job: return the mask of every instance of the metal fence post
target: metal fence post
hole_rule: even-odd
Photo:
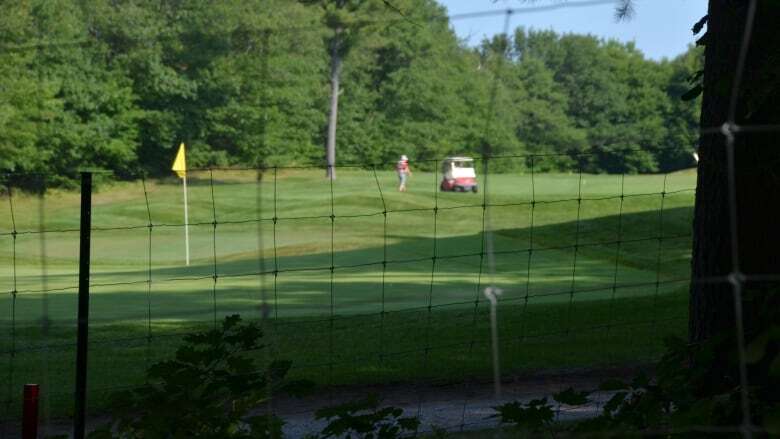
[[[77,341],[76,376],[74,426],[74,439],[83,439],[85,435],[86,391],[87,381],[87,362],[88,340],[89,308],[89,281],[90,259],[91,212],[92,172],[81,172],[81,203],[79,273]]]
[[[24,384],[23,401],[23,414],[22,439],[37,439],[38,423],[39,397],[39,384]]]

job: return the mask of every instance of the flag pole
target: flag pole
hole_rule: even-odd
[[[185,241],[185,260],[186,266],[190,266],[190,257],[189,234],[188,206],[187,193],[187,178],[186,173],[183,178],[183,189],[184,211],[184,219]]]
[[[183,180],[184,219],[185,241],[185,258],[186,266],[190,265],[189,227],[188,213],[187,172],[186,161],[185,144],[182,142],[179,147],[175,160],[171,169]]]

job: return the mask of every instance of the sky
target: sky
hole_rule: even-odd
[[[707,12],[707,0],[635,0],[635,13],[631,19],[622,21],[615,20],[615,4],[601,4],[584,7],[562,7],[558,9],[529,13],[518,13],[511,15],[509,30],[520,26],[537,29],[552,29],[561,33],[588,33],[607,39],[616,39],[622,42],[633,42],[648,57],[653,59],[672,58],[686,50],[687,46],[695,41],[690,28]],[[589,0],[538,0],[534,1],[512,0],[437,0],[447,8],[450,16],[482,11],[502,11],[508,8],[516,9],[551,5],[562,6]],[[474,46],[485,36],[491,36],[504,30],[505,14],[487,17],[453,19],[452,24],[458,36]]]

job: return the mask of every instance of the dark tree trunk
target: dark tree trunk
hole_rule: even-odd
[[[689,333],[691,342],[698,343],[720,334],[735,334],[734,286],[725,279],[735,271],[730,234],[730,212],[726,136],[720,133],[701,135],[694,227],[692,275],[695,280],[691,283]],[[777,286],[777,279],[756,279],[756,275],[777,276],[780,272],[780,216],[771,212],[780,206],[780,145],[777,131],[764,130],[760,132],[742,131],[735,133],[735,159],[738,272],[747,277],[744,284],[743,314],[748,337],[761,326],[758,317],[763,300],[754,300],[759,294]],[[738,95],[735,122],[744,127],[759,125],[780,124],[780,29],[780,2],[772,0],[759,0],[751,42]],[[704,129],[721,126],[728,121],[730,97],[748,12],[749,0],[710,0],[706,43],[701,124]]]

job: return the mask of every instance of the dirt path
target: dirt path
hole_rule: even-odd
[[[494,406],[514,401],[526,401],[546,397],[552,402],[552,394],[571,387],[577,390],[593,390],[607,378],[628,378],[635,372],[630,369],[617,369],[613,370],[557,372],[552,374],[538,374],[526,377],[519,377],[502,383],[501,397],[495,398],[493,382],[469,382],[437,386],[429,385],[403,385],[340,389],[334,389],[329,394],[300,399],[290,398],[277,399],[272,407],[273,411],[285,421],[284,432],[288,438],[301,438],[320,431],[327,423],[315,419],[314,413],[317,409],[363,397],[372,393],[380,396],[383,405],[402,408],[405,416],[418,416],[421,421],[421,432],[431,431],[435,428],[442,428],[448,431],[474,430],[498,427],[498,420],[489,416],[495,414]],[[557,419],[570,420],[592,417],[599,413],[604,402],[610,398],[612,393],[600,392],[591,396],[592,403],[577,407],[562,406],[557,408]]]
[[[284,430],[285,438],[298,439],[322,430],[326,423],[315,419],[314,413],[317,409],[345,402],[374,394],[380,397],[382,406],[402,407],[405,416],[418,416],[421,421],[420,432],[431,432],[435,427],[452,431],[475,430],[498,427],[498,420],[489,417],[495,413],[492,407],[512,401],[527,401],[550,396],[554,393],[571,387],[577,390],[593,390],[607,378],[628,378],[634,374],[636,368],[621,368],[592,371],[559,371],[518,377],[502,382],[502,392],[500,398],[495,398],[493,383],[476,381],[437,385],[407,383],[395,385],[337,388],[305,398],[279,397],[274,400],[271,410],[285,421]],[[557,408],[558,420],[571,420],[591,417],[599,413],[604,402],[610,397],[611,393],[596,393],[591,396],[592,403],[577,407],[562,406]],[[71,420],[58,420],[42,427],[39,437],[58,434],[70,434],[72,430]],[[0,439],[16,439],[21,437],[18,424],[0,424]],[[89,419],[89,426],[93,428],[106,422],[107,418],[97,417]],[[268,412],[269,407],[259,407],[256,413]]]

